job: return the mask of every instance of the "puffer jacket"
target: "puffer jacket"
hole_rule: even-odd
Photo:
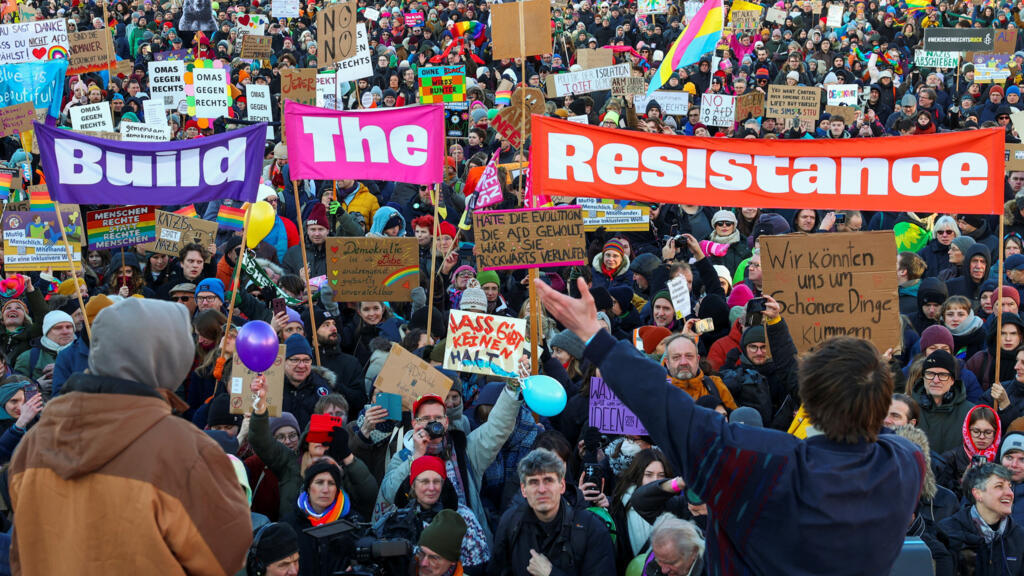
[[[359,214],[362,218],[363,222],[364,232],[368,232],[371,226],[376,212],[380,207],[378,199],[373,195],[365,185],[357,182],[355,193],[349,192],[343,196],[340,190],[338,196],[344,210],[351,215],[355,213]],[[347,201],[348,195],[352,195],[351,201]]]
[[[1002,521],[992,535],[990,540],[984,537],[977,523],[981,522],[972,505],[963,508],[951,517],[941,520],[938,524],[938,536],[954,556],[960,574],[969,574],[973,576],[1018,576],[1024,574],[1024,528],[1016,524],[1009,516]]]
[[[592,283],[591,290],[601,287],[608,289],[618,286],[623,286],[632,289],[633,285],[633,274],[630,270],[630,261],[628,256],[623,255],[622,263],[611,279],[602,271],[602,262],[603,254],[599,253],[592,259]]]

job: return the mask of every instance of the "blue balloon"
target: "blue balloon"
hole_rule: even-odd
[[[550,376],[542,375],[534,375],[523,380],[522,389],[524,398],[529,408],[538,414],[545,417],[552,417],[562,412],[566,406],[567,398],[565,390],[559,382]]]
[[[264,372],[273,366],[279,349],[279,342],[278,337],[271,325],[263,321],[248,321],[239,331],[236,338],[235,347],[240,360],[246,367],[255,372],[260,373]]]

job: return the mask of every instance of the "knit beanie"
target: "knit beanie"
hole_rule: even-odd
[[[225,299],[225,290],[224,283],[218,278],[205,278],[196,287],[195,295],[198,296],[202,292],[210,292],[214,294],[223,302]]]
[[[653,354],[658,346],[663,340],[671,335],[671,331],[664,327],[654,326],[645,326],[638,329],[638,336],[642,339],[645,354]]]
[[[435,516],[433,521],[422,531],[418,544],[428,549],[451,562],[458,562],[461,556],[462,541],[467,529],[465,520],[455,511],[448,509],[444,509]]]
[[[319,202],[315,204],[305,222],[306,227],[316,225],[329,229],[326,209],[322,202]]]
[[[745,315],[745,306],[731,306],[729,313],[729,324],[731,328],[735,323],[738,320]]]
[[[42,333],[45,337],[51,329],[57,324],[66,322],[74,325],[74,321],[72,317],[65,312],[59,310],[55,310],[46,314],[43,321],[43,328]]]
[[[95,321],[95,319],[99,312],[105,308],[113,305],[113,301],[105,295],[101,294],[90,297],[85,307],[85,314],[90,324]]]
[[[439,228],[439,232],[440,236],[447,236],[454,239],[457,235],[457,231],[454,225],[449,222],[445,221],[440,224]]]
[[[602,253],[612,250],[617,252],[621,255],[624,255],[625,251],[625,240],[618,238],[612,238],[605,243],[602,249]]]
[[[445,464],[439,457],[431,455],[425,455],[415,459],[412,463],[409,476],[410,482],[414,482],[417,477],[423,472],[428,471],[435,471],[443,480],[446,476]]]
[[[303,478],[303,490],[308,492],[310,485],[316,476],[327,471],[332,476],[339,491],[342,489],[341,469],[331,460],[322,459],[317,461],[310,466],[306,471]]]
[[[670,303],[672,303],[670,292],[667,290],[662,290],[657,292],[651,300],[652,307],[657,300],[662,299],[666,300]]]
[[[728,269],[728,268],[722,265],[714,265],[714,268],[719,278],[726,280],[727,284],[731,287],[732,283],[732,273]]]
[[[611,295],[619,305],[623,313],[627,311],[632,302],[633,294],[633,290],[626,286],[618,285],[620,286],[615,286],[609,289]]]
[[[6,404],[18,391],[31,384],[28,379],[24,379],[8,383],[0,386],[0,421],[5,420],[15,420],[14,416],[7,413],[4,407]]]
[[[744,283],[739,283],[731,291],[727,299],[727,304],[731,307],[745,307],[748,301],[753,298],[753,294],[750,288]]]
[[[291,335],[286,341],[286,353],[285,358],[287,359],[297,355],[303,354],[312,357],[313,355],[313,351],[310,345],[303,335],[295,333]]]
[[[583,353],[585,346],[584,342],[572,332],[568,330],[563,330],[551,338],[549,343],[551,347],[556,347],[564,350],[572,357],[578,359],[582,359]]]
[[[735,215],[732,211],[723,209],[715,212],[712,218],[711,223],[713,225],[720,222],[729,222],[733,224],[737,224],[737,219]]]
[[[60,283],[57,292],[60,295],[71,296],[75,296],[75,287],[76,283],[74,278],[70,278]],[[86,281],[82,278],[77,278],[77,286],[86,286]]]
[[[271,436],[275,435],[278,430],[284,427],[291,427],[298,433],[302,431],[295,416],[289,412],[282,412],[280,417],[271,417],[269,424]]]
[[[952,350],[954,345],[954,341],[951,332],[945,326],[936,324],[928,327],[921,334],[919,344],[922,351],[936,344],[944,344]]]
[[[1002,288],[1001,297],[1010,298],[1019,308],[1020,304],[1020,295],[1017,289],[1011,286],[1004,285]],[[996,300],[998,301],[998,297]]]
[[[277,522],[266,525],[259,533],[258,542],[253,553],[263,565],[267,566],[291,556],[299,551],[298,538],[297,534],[292,526],[283,522]]]
[[[952,244],[958,248],[962,254],[966,254],[967,250],[976,243],[974,239],[969,236],[962,235],[957,237],[952,240]]]
[[[242,414],[230,414],[230,395],[221,393],[214,397],[210,404],[207,416],[207,428],[223,425],[234,426],[240,426],[242,422]]]
[[[765,330],[763,326],[758,325],[747,328],[743,333],[741,339],[741,344],[742,350],[740,351],[745,353],[746,346],[752,343],[761,343],[765,342],[765,336],[766,338]]]
[[[923,364],[922,371],[926,371],[932,368],[942,368],[947,370],[951,375],[956,376],[956,359],[950,354],[943,350],[937,350],[928,355]]]
[[[487,302],[486,295],[481,288],[473,287],[463,290],[459,304],[459,309],[462,311],[485,313],[487,312]]]
[[[598,286],[591,289],[591,294],[594,300],[596,310],[604,310],[612,308],[614,301],[608,289],[602,286]]]
[[[487,270],[478,272],[477,277],[478,282],[480,283],[481,287],[487,284],[492,283],[500,286],[500,281],[499,276],[497,272],[492,270]]]

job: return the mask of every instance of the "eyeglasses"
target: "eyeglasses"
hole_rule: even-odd
[[[944,229],[942,230],[937,230],[936,229],[935,234],[940,235],[950,235],[954,234],[953,230],[949,229]]]
[[[414,418],[416,423],[423,424],[427,424],[433,422],[442,422],[445,417],[443,416],[423,416]]]
[[[176,302],[187,302],[192,300],[194,298],[191,296],[175,296],[171,299]]]
[[[724,221],[720,222],[717,222],[713,225],[716,227],[721,227],[732,226],[733,224],[732,222]]]
[[[971,428],[970,431],[971,435],[980,438],[990,438],[994,436],[995,432],[994,430],[982,430]]]
[[[196,296],[196,300],[199,302],[212,302],[219,299],[216,295],[208,295],[206,296]]]
[[[299,439],[299,435],[295,432],[288,433],[278,434],[274,436],[274,439],[280,442],[293,441]]]
[[[947,372],[924,371],[923,376],[925,380],[936,380],[940,382],[947,382],[952,379],[952,375]]]
[[[285,361],[292,365],[312,365],[312,359],[308,358],[290,358]]]

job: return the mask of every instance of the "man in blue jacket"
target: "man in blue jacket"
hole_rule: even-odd
[[[708,504],[707,563],[720,574],[776,574],[799,575],[888,574],[901,550],[907,527],[917,506],[926,464],[919,450],[904,439],[891,434],[879,435],[894,388],[886,362],[869,342],[847,337],[832,339],[804,358],[799,372],[799,391],[805,410],[821,434],[805,440],[777,431],[730,424],[719,413],[696,406],[686,393],[667,384],[665,369],[641,355],[629,343],[619,342],[601,328],[586,284],[580,281],[581,300],[568,297],[539,282],[537,287],[547,311],[588,344],[583,356],[598,365],[607,385],[640,419],[652,438],[684,478],[686,487]],[[777,321],[778,308],[765,312],[766,322]]]

